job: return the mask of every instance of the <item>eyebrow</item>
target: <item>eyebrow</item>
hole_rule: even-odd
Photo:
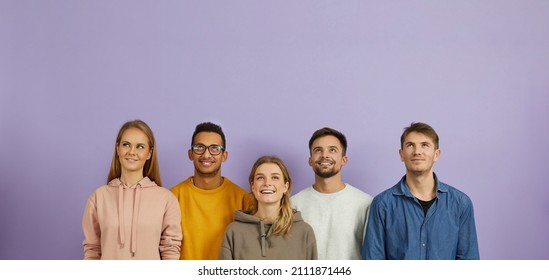
[[[327,148],[332,148],[339,149],[339,147],[334,145],[330,146],[327,146]],[[323,146],[315,146],[311,149],[314,150],[318,148],[323,148]]]
[[[127,140],[123,140],[119,143],[126,143],[133,144],[133,143]],[[136,143],[136,145],[147,145],[144,143]]]
[[[281,173],[276,172],[274,173],[270,173],[270,175],[281,175]],[[261,175],[265,176],[267,174],[261,173],[256,173],[255,176]]]
[[[434,143],[427,141],[421,141],[423,142],[418,142],[418,144],[428,144],[432,145],[433,144],[434,146]],[[409,142],[405,142],[404,145],[412,144],[416,144],[416,142],[408,141]]]

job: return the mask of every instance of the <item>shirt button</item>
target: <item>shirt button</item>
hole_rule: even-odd
[[[424,243],[422,243],[422,246],[425,247],[427,245]]]

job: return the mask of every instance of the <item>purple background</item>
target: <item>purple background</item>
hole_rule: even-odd
[[[227,135],[229,159],[223,166],[223,174],[248,189],[246,179],[253,161],[262,154],[278,154],[289,165],[294,181],[294,193],[313,183],[313,173],[308,164],[308,141],[313,131],[327,125],[347,134],[349,163],[342,171],[344,180],[375,196],[398,181],[405,171],[398,154],[401,129],[416,120],[432,124],[441,137],[441,157],[434,169],[442,180],[466,192],[474,203],[482,259],[549,259],[549,188],[546,183],[549,128],[549,1],[229,1],[0,1],[0,219],[0,259],[81,259],[81,219],[87,196],[105,182],[118,129],[127,120],[139,118],[149,123],[157,137],[160,165],[165,187],[170,187],[191,175],[193,168],[186,155],[194,127],[198,122],[211,121],[221,124]]]

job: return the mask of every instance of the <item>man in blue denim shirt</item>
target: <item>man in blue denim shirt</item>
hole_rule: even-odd
[[[467,195],[453,187],[439,181],[433,170],[433,166],[440,156],[439,143],[439,137],[431,126],[423,123],[412,123],[410,127],[406,127],[401,137],[400,156],[406,167],[406,174],[396,185],[376,196],[371,205],[362,253],[363,259],[479,259],[479,254],[473,207],[471,200]]]

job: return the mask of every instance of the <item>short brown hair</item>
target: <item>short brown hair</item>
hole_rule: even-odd
[[[326,127],[325,127],[315,131],[309,141],[309,151],[311,152],[312,145],[315,140],[321,137],[328,136],[333,136],[337,138],[341,144],[342,146],[342,155],[345,156],[346,154],[347,146],[347,142],[346,138],[344,134],[332,128]]]
[[[410,126],[404,128],[404,132],[402,133],[400,141],[401,143],[401,148],[403,148],[404,143],[406,136],[412,132],[415,132],[423,134],[430,138],[434,143],[436,149],[440,148],[439,147],[439,137],[434,129],[429,125],[425,123],[417,122],[412,122]]]

